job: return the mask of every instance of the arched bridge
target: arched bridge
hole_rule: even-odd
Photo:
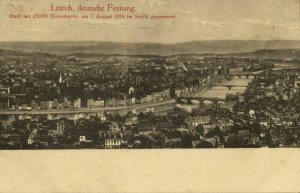
[[[223,102],[227,101],[226,100],[226,99],[219,98],[213,97],[215,98],[211,97],[177,97],[177,102],[182,103],[180,102],[184,102],[185,99],[186,101],[186,103],[191,104],[193,99],[194,100],[201,102],[206,101],[210,101],[214,103]]]
[[[254,78],[254,79],[263,77],[264,75],[260,73],[233,73],[228,76],[238,78],[244,78],[248,79],[250,78]]]
[[[209,87],[216,86],[227,87],[230,91],[232,87],[248,87],[245,85],[241,85],[227,84],[210,84]]]

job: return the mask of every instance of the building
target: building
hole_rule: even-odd
[[[86,143],[84,144],[89,144],[93,142],[93,140],[87,138],[89,138],[89,137],[85,135],[80,135],[79,138],[79,143],[84,143],[82,144]]]
[[[199,125],[202,125],[209,124],[211,120],[210,116],[199,116],[197,117],[190,117],[186,119],[186,123],[191,126],[195,127]]]
[[[129,89],[129,93],[128,91],[129,95],[134,93],[134,91],[135,91],[133,87],[130,87]]]
[[[75,100],[74,101],[74,108],[81,108],[81,99],[79,98]]]
[[[122,144],[122,139],[105,139],[105,149],[120,149]]]
[[[100,99],[100,98],[96,100],[92,99],[88,99],[87,102],[87,106],[88,108],[103,107],[105,106],[105,101]]]

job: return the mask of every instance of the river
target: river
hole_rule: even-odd
[[[97,111],[99,112],[76,113],[52,114],[48,114],[39,115],[41,114],[23,115],[0,115],[0,120],[4,126],[10,125],[13,121],[18,120],[29,119],[36,120],[40,118],[40,117],[49,119],[50,120],[63,118],[67,118],[72,120],[76,120],[80,118],[90,118],[91,116],[102,115],[105,111]],[[230,80],[226,80],[221,83],[223,85],[237,85],[229,90],[228,87],[220,86],[214,86],[206,90],[200,94],[200,96],[207,97],[221,98],[225,98],[227,93],[232,94],[241,93],[245,92],[246,88],[253,78],[241,78],[235,77]],[[149,108],[149,107],[144,108],[132,109],[125,109],[109,111],[113,113],[117,113],[121,115],[124,115],[130,111],[132,111],[135,113],[146,112],[151,110],[152,112],[164,111],[172,109],[176,106],[184,109],[190,112],[199,105],[177,104],[171,103],[167,104],[163,104],[156,107]]]
[[[6,127],[6,126],[10,125],[13,121],[18,120],[22,120],[26,119],[37,120],[40,118],[45,118],[49,120],[53,120],[62,118],[66,118],[72,120],[77,120],[81,118],[85,118],[89,119],[92,116],[99,116],[103,115],[105,111],[104,110],[100,110],[96,112],[75,113],[71,113],[53,114],[25,114],[11,115],[13,114],[5,115],[1,115],[0,113],[0,122],[2,122],[2,125]],[[149,107],[132,109],[128,109],[112,110],[106,112],[123,115],[125,115],[130,111],[136,113],[153,111],[151,112],[157,112],[166,111],[174,108],[177,105],[174,103],[166,103],[168,104],[164,104],[157,106]]]
[[[248,85],[253,79],[252,77],[247,79],[246,77],[242,78],[232,78],[231,80],[227,80],[219,84],[225,85],[223,86],[214,86],[211,88],[206,90],[201,96],[210,98],[209,97],[225,99],[227,94],[235,94],[240,93],[240,94],[244,93]],[[233,86],[232,88],[224,87],[227,85],[229,86],[229,85]]]
[[[252,81],[254,77],[250,77],[248,78],[244,77],[238,78],[240,77],[234,77],[230,80],[225,80],[221,83],[223,86],[214,86],[205,90],[197,95],[195,95],[196,97],[198,96],[210,98],[216,98],[225,99],[227,94],[236,94],[238,93],[243,94],[245,91],[249,83],[252,82]],[[197,107],[198,107],[198,104],[178,104],[177,106],[181,108],[183,108],[189,112],[192,112],[192,110]],[[229,87],[224,87],[227,85],[235,86],[230,89],[227,88]]]

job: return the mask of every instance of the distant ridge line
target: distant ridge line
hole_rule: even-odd
[[[162,55],[160,56],[179,54],[235,54],[252,53],[261,50],[269,50],[269,52],[276,50],[285,50],[284,52],[295,49],[296,50],[300,49],[300,40],[206,40],[202,41],[198,41],[164,44],[166,43],[126,43],[122,42],[120,43],[104,41],[67,41],[45,42],[0,42],[0,49],[18,51],[30,53],[46,53],[63,56],[65,55],[79,54],[118,55]]]

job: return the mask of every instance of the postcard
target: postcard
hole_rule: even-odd
[[[4,180],[3,192],[203,192],[234,192],[297,191],[299,175],[291,175],[291,171],[299,173],[297,150],[300,146],[300,0],[107,0],[0,0],[0,151],[7,176]],[[278,180],[287,177],[290,181]]]

